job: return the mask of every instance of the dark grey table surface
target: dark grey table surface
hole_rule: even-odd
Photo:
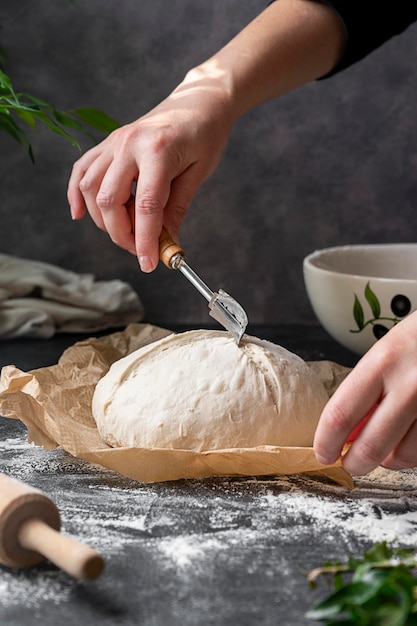
[[[0,566],[0,625],[23,626],[35,624],[41,619],[44,626],[100,625],[188,626],[225,625],[236,626],[268,625],[300,626],[313,623],[305,619],[305,611],[328,591],[324,585],[313,591],[309,589],[304,573],[328,560],[345,559],[349,553],[358,554],[380,539],[402,546],[417,543],[417,477],[414,471],[395,472],[379,469],[370,475],[357,480],[355,489],[350,491],[325,479],[309,476],[277,477],[217,478],[148,485],[132,481],[103,468],[75,459],[60,449],[50,451],[28,444],[25,427],[18,421],[0,418],[0,470],[42,490],[56,503],[61,513],[63,532],[92,545],[103,555],[106,565],[103,575],[95,581],[76,581],[47,562],[28,570],[15,570]],[[356,357],[337,345],[318,327],[285,326],[272,328],[252,327],[248,332],[283,345],[308,360],[332,360],[348,366],[355,364]],[[13,340],[0,342],[0,366],[12,364],[25,371],[54,364],[64,349],[82,337],[61,336],[50,340]]]

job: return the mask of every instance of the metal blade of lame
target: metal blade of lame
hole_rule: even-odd
[[[238,345],[246,329],[248,323],[248,319],[246,313],[242,307],[237,301],[224,291],[220,289],[216,292],[211,291],[208,287],[186,262],[184,256],[184,252],[176,242],[171,237],[165,229],[162,229],[160,237],[160,258],[164,263],[168,267],[179,270],[206,299],[210,310],[208,314],[223,326],[223,327],[231,333]],[[126,208],[131,221],[133,231],[135,226],[135,200],[133,194],[126,204]]]
[[[172,258],[171,263],[172,268],[179,270],[208,301],[209,315],[222,325],[223,327],[231,333],[238,345],[246,329],[248,322],[247,314],[241,305],[227,293],[221,289],[217,292],[213,292],[209,288],[186,262],[182,255],[178,254]]]

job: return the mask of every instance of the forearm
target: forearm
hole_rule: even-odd
[[[228,44],[206,62],[191,70],[173,92],[150,112],[134,122],[113,132],[103,142],[86,153],[74,166],[68,188],[68,198],[73,218],[80,219],[88,210],[98,227],[108,232],[114,242],[137,255],[142,271],[153,271],[160,257],[158,240],[163,224],[173,237],[177,236],[184,216],[197,190],[218,165],[234,122],[254,106],[298,87],[331,71],[342,55],[345,45],[345,29],[338,12],[318,0],[276,0]],[[135,235],[125,208],[134,180],[136,184]]]
[[[213,83],[220,92],[223,88],[226,103],[230,106],[230,115],[235,120],[256,105],[279,96],[328,73],[334,68],[343,53],[346,41],[346,35],[343,23],[336,11],[318,0],[277,0],[270,5],[254,20],[214,56],[188,73],[179,89],[193,85]]]

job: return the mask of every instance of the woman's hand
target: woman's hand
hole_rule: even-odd
[[[324,3],[307,0],[282,0],[271,4],[245,28],[211,58],[189,72],[182,83],[162,103],[140,119],[115,131],[100,144],[86,153],[74,166],[67,191],[73,219],[80,219],[88,210],[98,227],[108,232],[114,242],[137,255],[143,271],[152,271],[158,263],[158,240],[163,224],[174,239],[178,237],[180,224],[198,188],[217,166],[235,121],[254,106],[292,90],[330,71],[341,57],[346,41],[345,29],[336,11]],[[136,181],[135,235],[131,231],[131,222],[124,207]]]
[[[380,465],[390,469],[403,469],[417,466],[417,313],[413,313],[395,326],[366,353],[336,391],[324,409],[317,428],[314,443],[314,447],[318,460],[326,464],[335,462],[340,455],[345,443],[356,428],[359,432],[343,458],[343,465],[348,472],[354,475],[364,475]]]
[[[148,272],[154,270],[159,260],[159,236],[163,224],[177,240],[180,225],[193,197],[201,184],[213,171],[219,162],[230,132],[232,124],[227,98],[227,91],[221,81],[203,76],[195,69],[174,92],[149,113],[134,122],[114,131],[105,140],[82,156],[74,165],[68,188],[68,198],[73,219],[81,219],[87,210],[97,226],[108,233],[114,242],[137,256],[142,270]],[[125,206],[132,192],[132,186],[136,181],[135,230],[134,234]]]

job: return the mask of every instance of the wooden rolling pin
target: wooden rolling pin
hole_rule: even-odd
[[[17,568],[26,568],[37,564],[46,558],[75,578],[86,579],[95,579],[101,574],[104,564],[102,557],[90,547],[66,536],[60,534],[60,514],[55,504],[43,493],[21,482],[0,473],[0,563],[7,566]]]

